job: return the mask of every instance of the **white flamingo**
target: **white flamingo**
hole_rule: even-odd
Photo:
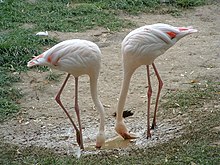
[[[156,113],[158,108],[158,104],[160,93],[163,83],[159,75],[155,65],[154,60],[159,56],[163,54],[179,40],[185,36],[192,33],[197,32],[197,30],[190,27],[176,27],[166,24],[159,23],[155,24],[143,26],[132,31],[125,37],[122,43],[123,72],[123,81],[119,99],[117,109],[116,122],[115,131],[125,139],[130,139],[135,137],[129,134],[125,125],[122,117],[130,82],[132,75],[136,69],[142,65],[146,65],[147,70],[148,88],[147,97],[148,95],[147,118],[147,138],[151,137],[150,128],[150,121],[149,117],[150,113],[150,104],[152,91],[150,79],[149,65],[152,65],[156,75],[159,82],[158,90],[155,107],[153,120],[151,129],[154,129],[156,125]]]
[[[57,95],[55,98],[56,102],[59,104],[66,114],[76,131],[76,135],[77,141],[81,149],[84,149],[83,142],[82,129],[80,119],[80,114],[78,104],[78,77],[86,73],[90,78],[90,87],[92,99],[96,107],[100,114],[100,124],[99,131],[96,138],[96,148],[100,148],[104,145],[105,141],[105,135],[104,130],[105,124],[104,120],[105,116],[103,106],[98,97],[97,84],[101,63],[101,52],[98,46],[94,43],[89,41],[77,39],[67,40],[60,43],[54,46],[40,55],[34,58],[28,62],[27,66],[30,67],[38,65],[43,66],[48,66],[68,73],[66,78]],[[77,117],[79,128],[76,125],[70,116],[68,112],[61,102],[60,97],[63,90],[71,74],[75,77],[75,110]]]

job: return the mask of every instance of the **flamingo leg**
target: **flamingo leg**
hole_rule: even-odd
[[[76,125],[72,119],[68,112],[63,105],[60,98],[62,92],[70,76],[70,74],[68,74],[58,93],[55,98],[56,101],[64,111],[67,116],[72,124],[74,128],[76,131],[77,142],[80,146],[80,132]]]
[[[78,103],[78,77],[75,77],[75,111],[76,113],[79,126],[79,131],[80,135],[78,136],[80,136],[79,141],[80,145],[79,143],[81,149],[84,149],[83,142],[82,132],[82,128],[81,124],[80,115]]]
[[[152,89],[151,85],[150,76],[149,65],[145,66],[147,67],[147,72],[148,86],[148,92],[147,93],[148,99],[147,114],[147,138],[150,138],[151,137],[150,128],[150,107],[151,101]]]
[[[153,68],[157,77],[159,83],[158,87],[158,91],[156,99],[156,103],[155,107],[153,120],[152,124],[151,129],[154,129],[156,126],[156,114],[157,112],[159,99],[161,90],[163,86],[163,83],[161,79],[154,63],[152,63]]]

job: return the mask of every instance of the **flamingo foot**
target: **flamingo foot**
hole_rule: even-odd
[[[151,130],[158,128],[156,127],[158,126],[154,123],[152,123]]]
[[[136,136],[129,133],[128,132],[126,127],[124,123],[125,122],[118,122],[117,124],[116,122],[116,127],[115,128],[116,132],[120,135],[125,139],[133,139],[138,138]]]
[[[120,134],[125,140],[128,139],[134,139],[138,138],[134,135],[127,132],[123,132],[125,133]]]
[[[151,138],[151,135],[150,131],[151,130],[147,131],[147,139]]]
[[[83,149],[82,146],[83,146],[82,143],[80,136],[80,132],[78,131],[76,131],[76,138],[77,142],[81,149]]]
[[[97,146],[96,144],[95,148],[97,149],[101,149],[101,146]]]
[[[155,118],[154,118],[152,123],[151,130],[157,128],[156,122]]]

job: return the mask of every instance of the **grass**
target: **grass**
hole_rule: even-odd
[[[191,88],[190,90],[182,91],[177,91],[169,93],[169,94],[167,97],[167,102],[163,103],[161,106],[166,109],[179,108],[184,111],[188,109],[189,107],[193,106],[196,108],[202,107],[205,104],[206,100],[214,100],[219,98],[220,86],[220,82],[216,81],[217,82],[209,81],[206,83],[192,84]],[[206,80],[206,78],[203,79]]]
[[[58,74],[53,72],[49,72],[49,73],[45,78],[46,80],[51,81],[58,82],[61,75],[62,74]]]
[[[16,75],[7,74],[9,73],[2,68],[1,66],[0,71],[0,122],[4,121],[5,119],[10,117],[17,112],[18,112],[19,108],[19,106],[17,103],[18,101],[21,97],[22,96],[19,90],[12,86],[11,82],[17,82],[21,79]]]
[[[114,13],[107,10],[104,10],[97,5],[93,3],[80,3],[80,5],[75,5],[74,1],[59,1],[53,2],[40,0],[35,3],[29,3],[25,1],[18,2],[20,1],[5,2],[2,8],[3,12],[3,17],[2,22],[0,27],[3,29],[13,29],[18,27],[16,26],[21,26],[25,23],[32,24],[36,30],[43,30],[48,29],[46,30],[50,31],[73,32],[82,31],[98,26],[102,26],[111,30],[117,30],[126,25],[126,21],[125,23],[114,14]]]
[[[13,69],[17,71],[22,71],[27,70],[27,61],[31,59],[32,55],[33,56],[39,55],[41,51],[40,50],[44,47],[49,47],[57,43],[56,39],[44,38],[35,36],[32,30],[30,29],[21,29],[17,28],[19,29],[13,30],[10,32],[6,32],[1,36],[0,53],[2,55],[0,58],[0,65],[6,69],[10,70]]]

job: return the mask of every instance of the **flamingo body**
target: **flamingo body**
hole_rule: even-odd
[[[157,23],[159,24],[147,25],[143,26],[132,31],[126,36],[122,42],[122,46],[123,64],[125,65],[129,65],[129,67],[133,67],[136,68],[142,65],[148,65],[152,64],[155,59],[159,56],[163,54],[171,47],[180,39],[185,36],[194,32],[197,32],[197,30],[191,28],[175,27],[167,24]]]
[[[151,137],[149,123],[150,105],[152,90],[150,80],[149,65],[152,65],[159,82],[155,108],[153,121],[152,128],[156,127],[156,113],[158,105],[159,97],[160,93],[163,83],[155,66],[154,61],[157,57],[163,54],[178,41],[185,36],[192,33],[197,32],[197,30],[190,27],[175,27],[167,24],[157,23],[159,24],[146,25],[136,29],[132,31],[126,36],[122,42],[122,50],[123,72],[123,81],[117,108],[116,126],[115,129],[117,133],[126,139],[134,138],[129,134],[125,125],[123,121],[123,111],[132,75],[136,69],[142,65],[146,65],[147,69],[148,89],[147,95],[148,97],[147,130],[147,137]]]
[[[34,57],[33,59],[28,62],[27,66],[30,67],[37,65],[44,66],[48,66],[55,69],[63,71],[68,73],[67,77],[62,86],[55,99],[64,111],[70,120],[74,127],[76,131],[77,139],[78,144],[79,144],[81,149],[84,149],[83,144],[82,131],[79,112],[77,96],[78,94],[78,77],[82,75],[87,74],[90,78],[90,85],[91,95],[94,103],[96,107],[100,114],[100,125],[96,140],[96,147],[99,148],[104,145],[105,141],[104,124],[104,109],[102,104],[98,97],[97,87],[97,83],[100,70],[101,62],[101,52],[99,48],[95,43],[86,40],[74,39],[72,40],[67,40],[59,43],[38,56]],[[60,96],[63,90],[70,75],[73,75],[75,78],[75,109],[77,116],[79,126],[79,130],[60,100]]]
[[[97,45],[94,43],[86,40],[74,39],[72,40],[67,40],[59,43],[46,51],[45,52],[29,61],[27,67],[31,67],[35,65],[48,66],[55,69],[59,70],[64,71],[71,74],[75,77],[82,76],[80,75],[86,74],[90,75],[93,72],[99,72],[100,68],[101,58],[101,52]]]

